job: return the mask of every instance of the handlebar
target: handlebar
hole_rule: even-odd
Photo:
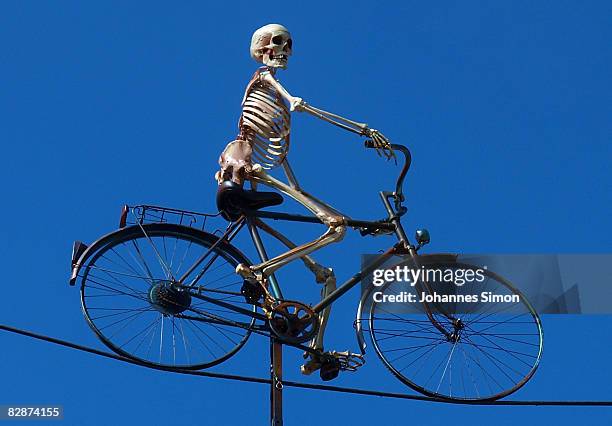
[[[404,156],[404,165],[398,177],[396,184],[395,192],[391,194],[395,199],[395,203],[396,209],[400,210],[401,204],[404,200],[403,189],[403,182],[408,171],[411,165],[412,158],[410,150],[406,146],[398,144],[390,144],[391,148],[395,151],[401,152]],[[366,140],[364,144],[366,148],[372,149],[376,147],[371,140]]]

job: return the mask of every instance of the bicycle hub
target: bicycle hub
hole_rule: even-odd
[[[191,295],[186,291],[179,289],[169,281],[157,281],[150,289],[148,293],[148,298],[150,303],[153,308],[165,315],[176,315],[186,310],[191,304]]]

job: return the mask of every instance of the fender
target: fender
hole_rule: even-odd
[[[76,240],[73,244],[71,267],[71,275],[69,281],[69,286],[74,286],[80,269],[87,259],[101,247],[103,246],[118,233],[123,231],[126,228],[120,228],[101,237],[89,246],[81,241]]]
[[[362,294],[358,307],[355,320],[353,325],[355,329],[358,345],[362,356],[366,353],[366,344],[363,332],[362,321],[363,323],[363,313],[367,313],[370,306],[369,299],[370,291],[369,291]],[[423,264],[441,263],[453,263],[457,262],[458,254],[440,253],[434,253],[432,254],[418,255],[418,261]]]

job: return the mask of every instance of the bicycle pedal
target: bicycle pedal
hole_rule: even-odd
[[[329,353],[338,361],[340,370],[345,371],[356,371],[357,369],[365,364],[365,359],[362,354],[358,354],[347,351],[341,352],[333,351]]]

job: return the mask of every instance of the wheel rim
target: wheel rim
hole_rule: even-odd
[[[213,239],[201,235],[196,231],[178,226],[153,224],[125,229],[95,253],[81,270],[81,298],[83,311],[89,325],[102,341],[115,352],[149,365],[188,369],[200,369],[215,365],[234,355],[246,342],[256,319],[195,297],[175,284],[175,280],[201,255],[212,245]],[[199,291],[209,297],[255,311],[256,307],[246,302],[240,293],[242,282],[235,274],[236,264],[249,262],[229,245],[218,245],[208,259],[185,280],[186,285],[205,267],[207,271],[198,282]]]
[[[450,333],[447,337],[435,328],[424,312],[399,312],[388,305],[373,303],[368,320],[374,348],[386,367],[400,380],[414,389],[429,396],[459,400],[494,400],[511,394],[524,385],[533,375],[538,367],[542,352],[543,336],[540,319],[524,296],[507,281],[494,273],[486,271],[484,281],[477,287],[460,291],[478,294],[484,291],[497,295],[519,295],[519,303],[490,304],[478,303],[460,310],[455,316],[460,320],[454,323],[440,313],[434,313],[435,319]],[[456,264],[436,265],[436,268],[452,268],[477,269],[471,265]],[[383,290],[387,294],[395,294],[400,288],[400,284],[392,283]],[[407,286],[403,282],[400,289],[405,290]]]

